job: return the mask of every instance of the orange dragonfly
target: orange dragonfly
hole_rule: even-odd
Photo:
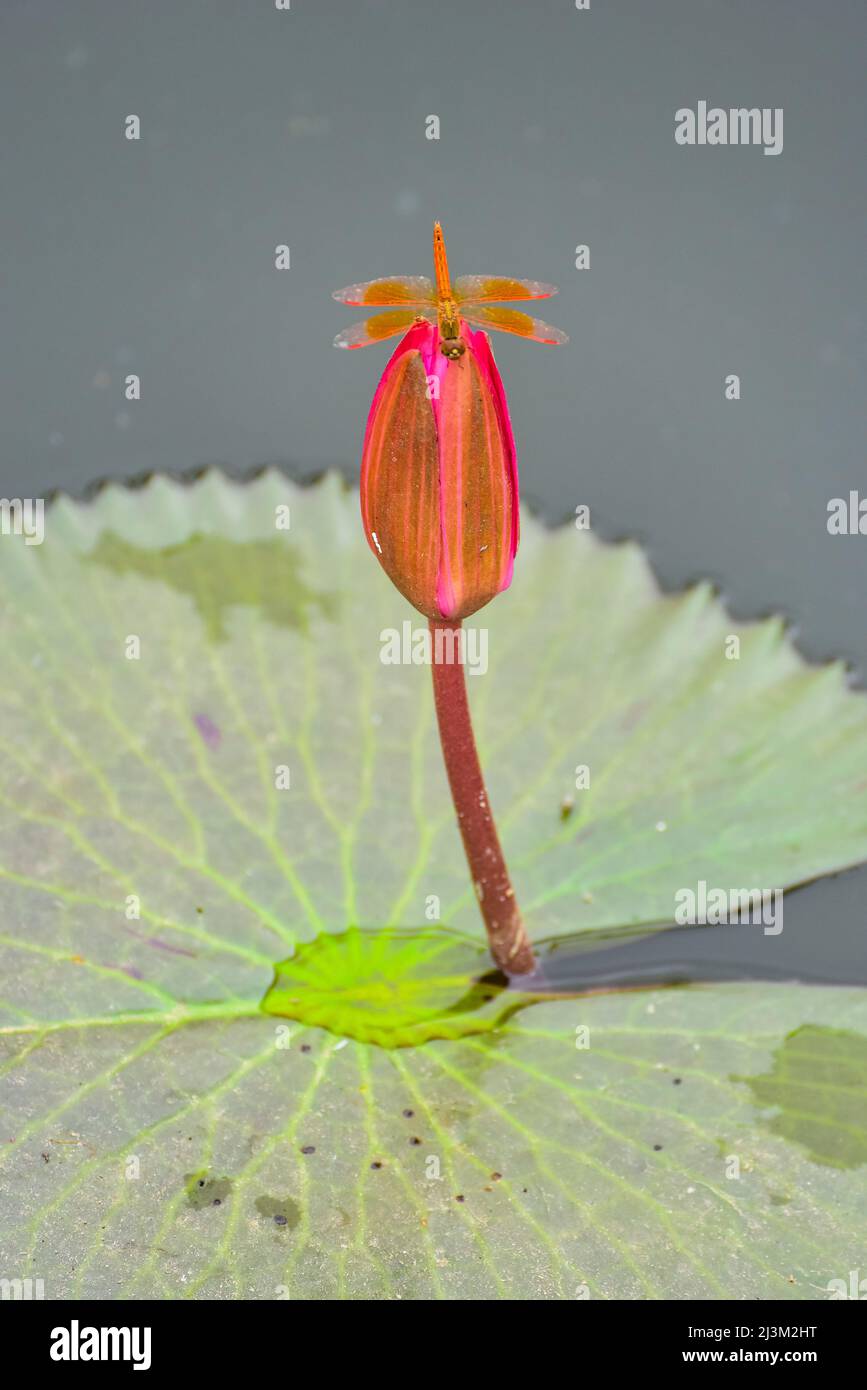
[[[476,275],[459,277],[451,284],[441,223],[435,222],[433,237],[435,281],[423,276],[388,277],[349,286],[332,294],[335,299],[345,304],[372,307],[397,306],[386,312],[377,313],[338,334],[333,341],[336,347],[353,349],[379,342],[406,331],[420,320],[438,324],[440,337],[440,348],[447,357],[456,359],[466,350],[460,333],[462,321],[484,329],[503,331],[544,344],[559,345],[568,342],[567,334],[520,310],[486,306],[503,301],[524,301],[548,298],[557,292],[556,287],[531,280]]]

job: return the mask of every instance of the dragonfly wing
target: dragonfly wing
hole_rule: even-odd
[[[456,301],[482,303],[504,301],[519,301],[545,298],[557,293],[556,286],[530,280],[524,280],[507,277],[473,276],[459,276],[453,285]]]
[[[561,331],[521,311],[508,308],[478,307],[471,305],[462,310],[462,317],[477,327],[493,329],[510,333],[544,344],[561,345],[569,341],[567,335]]]
[[[374,314],[369,318],[346,329],[337,334],[333,346],[350,349],[358,348],[379,342],[408,330],[414,322],[421,318],[433,320],[436,315],[419,312],[413,309],[406,309]]]
[[[383,278],[349,286],[333,293],[333,299],[351,305],[390,306],[433,306],[436,302],[433,284],[429,277],[402,276]]]

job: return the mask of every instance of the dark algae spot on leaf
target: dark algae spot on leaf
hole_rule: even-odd
[[[197,532],[181,543],[159,549],[144,548],[127,541],[111,531],[105,531],[85,560],[120,574],[135,574],[160,581],[193,599],[211,642],[218,643],[226,639],[225,621],[227,610],[240,605],[256,607],[265,619],[277,625],[306,631],[312,612],[334,620],[337,613],[337,595],[311,588],[302,576],[302,559],[297,549],[278,539],[243,542]]]
[[[290,1196],[279,1198],[266,1195],[262,1195],[255,1200],[255,1207],[259,1214],[267,1220],[284,1229],[293,1230],[298,1226],[301,1218],[301,1210],[299,1204]]]
[[[813,1162],[836,1168],[855,1168],[867,1162],[867,1038],[860,1034],[816,1025],[805,1025],[789,1034],[774,1054],[771,1071],[754,1077],[733,1076],[729,1079],[748,1084],[758,1105],[763,1108],[776,1107],[776,1112],[765,1121],[772,1132],[803,1147]]]
[[[215,750],[219,747],[222,737],[220,729],[207,714],[199,712],[194,715],[194,723],[206,745]]]
[[[216,1178],[203,1171],[184,1175],[188,1205],[198,1210],[208,1207],[221,1206],[231,1194],[233,1180],[227,1177]]]

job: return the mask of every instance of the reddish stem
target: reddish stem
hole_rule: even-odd
[[[432,665],[435,703],[444,760],[471,876],[487,931],[491,953],[499,969],[510,974],[530,974],[535,967],[533,952],[517,905],[491,811],[476,748],[468,703],[463,663],[459,659],[461,622],[431,621]]]

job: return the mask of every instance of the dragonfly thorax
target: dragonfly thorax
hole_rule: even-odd
[[[465,352],[465,345],[461,337],[461,329],[460,318],[457,305],[454,300],[441,300],[438,307],[438,323],[440,335],[440,349],[444,355],[453,360],[458,358]]]

